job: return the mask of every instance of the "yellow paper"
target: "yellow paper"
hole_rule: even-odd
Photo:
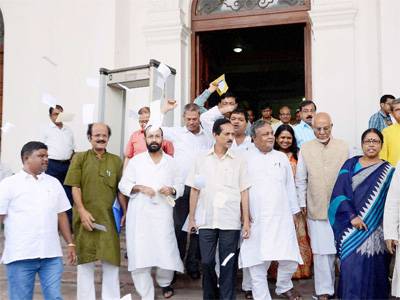
[[[217,86],[217,91],[220,96],[225,93],[228,89],[228,86],[225,80],[225,74],[222,74],[222,75],[212,82],[212,84]]]

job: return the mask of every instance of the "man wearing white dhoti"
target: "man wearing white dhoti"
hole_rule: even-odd
[[[249,239],[243,241],[240,254],[240,267],[249,268],[251,278],[253,297],[257,300],[266,300],[271,298],[268,287],[267,272],[272,260],[279,262],[276,293],[290,299],[301,299],[300,295],[294,290],[291,278],[299,263],[303,263],[299,250],[293,217],[300,213],[292,171],[288,158],[284,153],[272,149],[275,141],[272,126],[262,120],[258,120],[251,126],[251,135],[256,146],[245,154],[248,165],[248,174],[251,185],[249,192],[249,199],[250,213],[252,220],[252,234]]]
[[[318,299],[324,300],[328,300],[330,296],[334,294],[335,271],[334,264],[336,251],[333,232],[328,220],[327,212],[329,203],[333,188],[340,169],[349,156],[348,146],[344,141],[333,138],[331,134],[333,124],[329,115],[321,112],[315,115],[312,124],[313,129],[316,139],[307,142],[302,145],[299,155],[295,179],[299,204],[304,214],[307,214],[307,220],[314,264],[314,275],[315,291]]]
[[[163,134],[162,129],[149,126],[145,132],[145,138],[148,151],[135,156],[129,161],[119,185],[120,192],[130,197],[128,205],[126,220],[126,236],[128,260],[128,269],[131,273],[136,290],[144,300],[154,300],[154,289],[151,271],[152,267],[157,267],[156,281],[162,289],[165,298],[170,298],[174,292],[170,285],[175,271],[183,272],[183,266],[179,253],[174,229],[173,212],[174,199],[181,196],[183,191],[183,184],[178,170],[173,158],[164,153],[161,149]]]
[[[400,237],[399,227],[400,223],[400,161],[396,167],[386,199],[386,202],[384,212],[384,220],[383,222],[384,238],[389,251],[392,254],[396,253],[395,266],[392,281],[392,290],[391,292],[393,296],[399,298],[400,296],[400,250],[398,249]]]

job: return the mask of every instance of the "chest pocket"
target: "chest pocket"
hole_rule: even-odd
[[[108,168],[103,169],[105,170],[101,170],[99,175],[103,178],[103,181],[105,184],[106,185],[112,189],[115,189],[117,185],[117,174],[114,169]]]

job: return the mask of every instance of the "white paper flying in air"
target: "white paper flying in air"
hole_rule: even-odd
[[[70,113],[66,112],[61,112],[63,113],[60,113],[55,121],[56,122],[71,122],[73,119],[75,115],[75,114]]]
[[[235,254],[236,253],[230,253],[224,260],[221,265],[222,266],[226,266],[226,265],[229,261]]]
[[[99,88],[99,80],[98,78],[88,77],[87,79],[86,77],[86,82],[87,86],[94,88]]]
[[[128,112],[128,117],[131,118],[139,120],[137,119],[139,119],[139,115],[138,115],[137,111],[133,110],[134,109],[129,109]]]
[[[15,127],[15,125],[9,122],[6,122],[6,124],[5,122],[1,128],[2,132],[5,133],[9,132],[11,129]]]
[[[93,104],[83,104],[82,107],[82,120],[83,124],[87,125],[88,124],[94,123],[94,113],[95,105]]]
[[[169,67],[163,63],[160,63],[157,69],[161,74],[165,81],[171,74],[171,71]]]
[[[55,108],[57,103],[57,99],[53,96],[47,93],[44,93],[42,96],[42,103],[43,103],[49,106],[50,107]]]
[[[161,100],[156,100],[152,102],[151,103],[149,107],[150,107],[150,118],[147,127],[151,126],[151,127],[150,131],[154,131],[160,128],[161,126],[161,122],[162,118],[161,113]]]

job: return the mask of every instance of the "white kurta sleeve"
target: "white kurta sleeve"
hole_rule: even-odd
[[[294,180],[292,168],[288,159],[286,157],[284,161],[285,175],[286,177],[285,188],[287,192],[289,202],[292,213],[293,214],[297,214],[300,210],[299,203],[297,199],[296,188]]]
[[[200,120],[203,127],[206,133],[212,135],[212,129],[215,121],[220,118],[223,118],[223,116],[219,110],[218,106],[214,106],[214,107],[200,115]]]
[[[390,185],[386,200],[384,211],[383,227],[384,233],[384,240],[399,240],[399,228],[400,222],[399,218],[400,206],[400,161],[397,166]]]
[[[11,200],[10,189],[8,182],[10,182],[6,179],[4,179],[0,184],[0,215],[7,215],[8,211],[8,208]]]
[[[178,198],[182,196],[184,191],[184,184],[182,176],[182,172],[181,172],[177,163],[175,160],[173,160],[172,165],[172,172],[171,176],[173,176],[173,188],[175,189],[176,193],[173,197]]]
[[[129,197],[133,197],[132,190],[133,188],[136,184],[136,169],[135,164],[136,160],[133,158],[134,159],[130,159],[126,168],[123,173],[123,175],[118,185],[119,191],[123,194]]]
[[[61,213],[71,209],[71,206],[68,198],[63,187],[62,186],[60,182],[56,181],[54,184],[54,188],[56,189],[57,195],[57,213]]]
[[[306,203],[307,183],[307,177],[308,179],[307,169],[303,158],[302,157],[301,150],[299,153],[297,166],[296,171],[295,183],[296,187],[298,202],[299,206],[302,207],[306,207]]]

